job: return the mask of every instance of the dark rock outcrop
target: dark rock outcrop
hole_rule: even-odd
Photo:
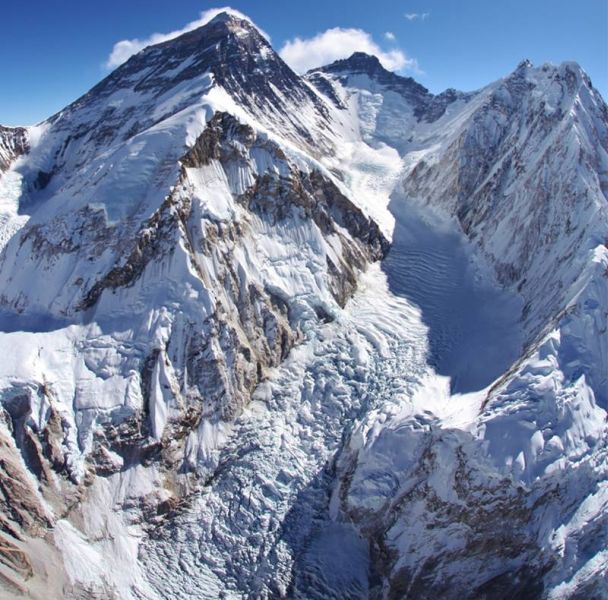
[[[29,147],[28,134],[26,129],[21,127],[8,128],[0,125],[0,175],[7,170],[13,161],[17,158],[25,154],[29,151]]]

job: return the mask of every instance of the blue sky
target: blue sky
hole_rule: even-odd
[[[575,60],[582,65],[604,97],[608,98],[608,0],[501,0],[379,0],[360,2],[349,0],[257,0],[233,0],[229,5],[247,14],[270,35],[275,49],[282,49],[295,66],[306,67],[311,58],[328,58],[354,48],[378,50],[388,65],[414,77],[435,93],[451,86],[463,90],[475,89],[511,72],[522,58],[528,58],[535,63]],[[188,23],[197,20],[202,12],[222,3],[187,0],[106,0],[100,2],[32,0],[25,2],[7,0],[2,10],[2,34],[0,38],[0,79],[2,86],[0,97],[0,123],[8,125],[31,124],[46,118],[86,91],[109,72],[107,64],[115,44],[121,40],[146,39],[155,32],[165,33],[181,29]]]

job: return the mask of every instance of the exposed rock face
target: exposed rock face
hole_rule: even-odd
[[[580,464],[564,470],[558,481],[547,473],[530,484],[497,469],[478,441],[459,431],[441,429],[420,416],[391,424],[367,447],[352,454],[348,451],[342,458],[339,494],[345,516],[353,521],[370,541],[373,591],[371,597],[406,598],[466,597],[475,598],[550,598],[561,583],[564,597],[576,597],[566,582],[580,580],[574,586],[586,585],[601,597],[606,583],[603,573],[593,569],[594,551],[605,543],[606,514],[591,508],[603,495],[595,480],[605,481],[605,444],[600,443]],[[576,497],[584,497],[590,510],[590,521],[584,524],[577,521]],[[404,452],[392,461],[385,453],[397,441]],[[559,539],[560,528],[571,540]],[[584,549],[579,557],[572,544]]]
[[[58,553],[44,542],[54,522],[52,507],[61,512],[72,500],[68,490],[64,487],[65,497],[60,491],[60,487],[53,479],[53,473],[49,462],[52,458],[47,445],[48,436],[39,437],[28,421],[30,406],[28,395],[33,390],[23,390],[4,401],[0,422],[0,507],[2,515],[0,519],[0,589],[11,596],[20,597],[29,593],[33,598],[44,598],[44,592],[56,595],[61,594],[61,587],[57,585],[61,578],[62,566]],[[46,563],[57,570],[57,578],[48,578],[41,570],[40,558],[37,554],[43,546],[48,553]],[[40,495],[32,474],[49,490],[44,497]],[[24,469],[24,460],[29,470]]]
[[[17,158],[27,153],[29,149],[27,130],[20,127],[10,128],[4,127],[0,125],[0,174],[8,169],[11,163]]]
[[[377,443],[379,447],[386,443],[390,435],[398,435],[404,444],[399,470],[392,473],[380,473],[351,457],[350,465],[342,464],[344,471],[340,492],[344,512],[358,524],[371,542],[373,597],[403,598],[470,597],[508,597],[539,598],[543,589],[542,577],[555,560],[552,553],[543,548],[529,526],[535,510],[540,510],[547,500],[498,473],[492,473],[479,457],[480,449],[471,438],[456,431],[433,430],[433,424],[421,418],[403,426],[398,434],[388,429]],[[372,483],[366,486],[365,474]]]
[[[304,218],[312,220],[324,236],[338,238],[342,253],[341,260],[337,265],[334,258],[327,257],[330,280],[330,289],[340,307],[344,305],[356,287],[357,273],[364,269],[367,263],[382,259],[390,246],[376,224],[345,196],[331,180],[316,170],[305,172],[291,167],[284,153],[276,143],[256,134],[252,128],[241,124],[228,113],[219,113],[209,123],[206,129],[186,156],[182,164],[188,168],[208,166],[213,159],[219,161],[226,172],[234,172],[251,162],[251,155],[264,153],[272,157],[274,164],[278,166],[279,173],[270,172],[256,175],[252,185],[237,196],[237,202],[262,219],[276,223],[289,219],[295,207]]]

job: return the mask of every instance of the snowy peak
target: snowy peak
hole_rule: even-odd
[[[554,101],[558,95],[563,99],[575,100],[576,95],[587,94],[593,97],[593,102],[599,106],[606,104],[599,93],[594,89],[590,78],[578,63],[571,61],[566,61],[558,65],[546,63],[536,68],[530,60],[524,59],[518,65],[514,71],[500,83],[513,87],[519,86],[522,91],[536,90],[533,96],[541,101]]]
[[[231,77],[245,82],[257,69],[267,74],[279,59],[263,36],[249,21],[227,13],[221,13],[204,26],[163,43],[145,48],[139,56],[147,66],[151,63],[165,67],[159,72],[174,75],[179,75],[178,80],[184,80],[208,71],[213,73],[220,85],[226,85]],[[178,73],[173,73],[179,64],[183,67]],[[155,85],[154,81],[148,80],[148,85]],[[168,65],[162,61],[170,61]]]
[[[275,85],[279,83],[281,89],[287,91],[289,84],[297,84],[297,77],[276,54],[262,35],[249,21],[227,13],[221,13],[205,25],[171,40],[148,47],[132,57],[75,103],[71,107],[78,107],[114,93],[117,89],[134,91],[140,94],[149,93],[155,98],[160,98],[169,91],[173,90],[183,96],[185,92],[198,92],[214,82],[227,90],[236,100],[251,103],[250,95],[261,91],[268,95],[268,89],[262,90],[264,80]]]
[[[596,240],[604,238],[607,225],[606,196],[608,177],[608,109],[584,72],[575,62],[535,67],[525,60],[509,76],[481,90],[471,103],[466,118],[461,120],[457,114],[442,121],[443,149],[439,152],[419,153],[412,159],[404,181],[404,191],[411,198],[424,198],[425,203],[441,207],[457,217],[464,231],[478,246],[494,266],[500,283],[517,289],[528,304],[522,317],[533,338],[568,301],[569,290],[581,272],[579,261],[587,260],[586,253]],[[556,255],[562,256],[553,269],[546,269]],[[419,140],[420,145],[435,143],[434,137]]]
[[[415,116],[418,121],[434,122],[443,115],[448,105],[459,99],[468,100],[472,94],[466,94],[450,89],[438,95],[434,95],[426,88],[412,78],[399,75],[384,68],[380,61],[377,57],[361,52],[357,52],[346,59],[338,60],[326,66],[310,71],[306,76],[320,91],[326,95],[341,109],[336,100],[337,95],[328,82],[327,77],[338,82],[344,87],[364,90],[373,93],[393,92],[403,98]]]
[[[241,69],[240,78],[244,80],[254,68],[269,66],[264,62],[272,62],[271,58],[278,58],[266,40],[250,21],[227,13],[221,13],[208,23],[192,31],[187,32],[176,38],[147,47],[132,57],[91,90],[83,99],[102,93],[109,88],[125,84],[133,87],[138,91],[153,90],[158,96],[169,87],[211,72],[218,78],[220,84],[224,83],[229,74],[236,76],[236,71]],[[246,56],[250,61],[243,61]]]
[[[49,181],[60,172],[72,172],[102,153],[154,128],[181,126],[182,131],[189,130],[188,122],[204,122],[218,108],[236,111],[244,118],[257,123],[309,151],[323,143],[324,135],[317,132],[322,129],[327,130],[328,109],[326,103],[297,75],[282,60],[255,26],[248,20],[223,12],[203,26],[171,40],[145,48],[118,68],[86,94],[49,120],[46,136],[53,139],[53,148],[45,143],[46,156],[36,162],[38,170],[47,174],[44,181]]]
[[[422,98],[431,95],[425,87],[418,83],[413,78],[400,76],[395,73],[390,71],[383,67],[379,59],[375,56],[360,52],[356,52],[347,59],[338,60],[328,65],[315,70],[347,78],[358,75],[366,75],[372,80],[390,89],[411,97]]]
[[[524,70],[533,67],[533,64],[528,58],[521,60],[517,67],[516,71]]]
[[[371,76],[376,75],[385,76],[392,73],[384,68],[377,57],[363,52],[355,52],[349,58],[337,60],[330,64],[319,69],[327,72],[340,73],[364,73]]]

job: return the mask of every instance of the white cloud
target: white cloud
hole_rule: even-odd
[[[328,64],[336,60],[350,57],[353,53],[358,51],[377,56],[384,67],[390,70],[398,70],[406,68],[416,69],[417,65],[415,60],[408,57],[399,49],[384,51],[375,43],[370,34],[360,29],[336,27],[325,31],[307,39],[297,37],[292,40],[287,40],[278,53],[297,72],[302,73],[312,68]]]
[[[389,41],[394,42],[396,39],[396,37],[394,33],[390,32],[385,32],[384,34],[384,38]]]
[[[182,29],[167,33],[155,33],[142,40],[138,39],[122,40],[118,42],[114,45],[111,53],[106,62],[106,68],[114,68],[122,64],[132,56],[147,46],[164,42],[177,37],[185,33],[196,29],[206,24],[219,14],[225,12],[252,22],[248,17],[236,10],[228,7],[210,9],[202,12],[198,19],[187,24]],[[270,40],[270,37],[261,29],[257,28],[266,39]]]
[[[404,15],[405,17],[408,21],[421,20],[423,21],[430,17],[430,13],[424,12],[426,13],[407,13]]]

